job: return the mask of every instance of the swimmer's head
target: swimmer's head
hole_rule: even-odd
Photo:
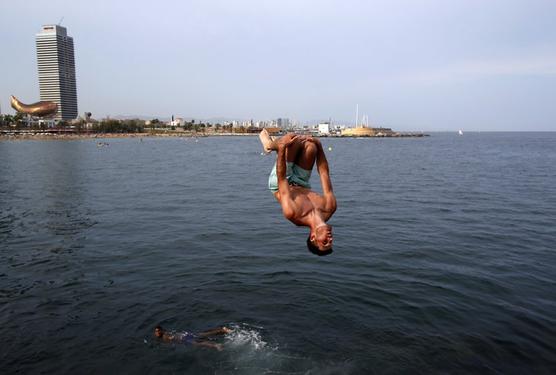
[[[159,325],[158,324],[155,328],[154,333],[155,336],[159,338],[163,338],[162,337],[164,333],[164,329]]]
[[[332,253],[333,236],[332,232],[332,228],[330,225],[324,224],[319,226],[313,231],[311,231],[307,240],[307,244],[309,251],[315,254],[320,256],[325,255]]]

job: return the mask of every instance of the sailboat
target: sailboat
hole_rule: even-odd
[[[463,135],[463,131],[461,130],[462,129],[458,130],[458,133],[460,136]]]

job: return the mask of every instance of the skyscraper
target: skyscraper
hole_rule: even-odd
[[[40,101],[52,101],[58,103],[58,111],[54,117],[58,120],[70,120],[78,117],[76,81],[73,38],[67,35],[67,29],[58,25],[44,25],[41,30],[36,36],[36,42],[38,69],[40,96]]]
[[[287,118],[278,118],[276,122],[277,122],[277,126],[284,129],[289,127],[290,123],[289,119]]]

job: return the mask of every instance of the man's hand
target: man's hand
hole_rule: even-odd
[[[285,135],[278,140],[278,147],[282,149],[285,149],[290,145],[296,140],[298,136],[293,133],[289,133]]]
[[[322,148],[322,143],[321,145],[320,139],[311,136],[307,136],[302,140],[305,142],[309,142],[314,143],[317,147],[318,148]]]

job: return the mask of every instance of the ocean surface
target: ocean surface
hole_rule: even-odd
[[[2,373],[199,374],[436,374],[441,373],[556,374],[556,133],[433,133],[430,137],[410,139],[323,139],[339,208],[331,221],[335,235],[334,254],[317,258],[306,249],[307,230],[288,223],[266,185],[275,157],[262,155],[258,137],[103,139],[107,146],[98,146],[96,140],[54,141],[0,141],[0,365]],[[223,351],[159,342],[151,334],[158,323],[171,330],[194,332],[224,324],[236,330],[222,339]],[[320,190],[316,169],[311,182]]]

